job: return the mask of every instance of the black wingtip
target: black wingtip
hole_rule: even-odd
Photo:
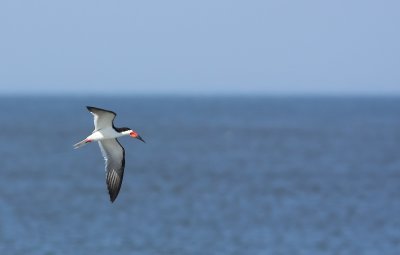
[[[118,195],[119,191],[119,188],[118,191],[110,191],[109,189],[109,195],[111,203],[115,203],[114,202],[116,199]]]
[[[86,106],[86,107],[90,113],[91,112],[94,110],[99,109],[100,108],[90,106]]]
[[[114,203],[114,202],[116,199],[118,195],[118,191],[117,193],[113,193],[109,191],[110,202],[113,203]]]
[[[85,107],[89,110],[88,111],[93,113],[95,111],[102,111],[111,113],[115,115],[116,115],[116,113],[110,110],[105,109],[91,106],[87,106]]]
[[[115,170],[111,170],[113,171],[108,171],[106,179],[107,186],[110,199],[111,202],[113,203],[116,199],[119,193],[121,187],[123,176],[123,171],[120,176]]]
[[[86,107],[89,112],[93,112],[93,109],[96,107],[87,106]]]

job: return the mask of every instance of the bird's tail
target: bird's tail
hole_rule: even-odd
[[[88,142],[88,140],[86,139],[83,140],[73,145],[74,149],[77,149],[87,144]]]

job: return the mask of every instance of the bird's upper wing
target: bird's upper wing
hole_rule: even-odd
[[[107,127],[112,127],[113,125],[113,121],[116,115],[117,114],[111,111],[99,108],[87,106],[87,108],[94,116],[94,122],[95,130],[93,131],[97,131]]]
[[[122,183],[125,164],[125,151],[117,139],[107,139],[99,141],[99,145],[106,164],[106,180],[111,202],[114,202],[119,192]]]

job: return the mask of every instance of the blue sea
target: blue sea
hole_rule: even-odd
[[[240,255],[387,254],[400,254],[400,98],[392,97],[191,97],[155,96],[127,97],[4,97],[0,97],[0,254],[59,254],[208,255],[231,254]],[[126,151],[126,165],[124,179],[119,196],[114,203],[110,203],[105,181],[104,162],[97,144],[90,144],[74,151],[72,145],[86,137],[93,129],[93,120],[85,105],[109,109],[119,113],[114,125],[129,127],[137,131],[148,143],[125,137],[119,139]]]

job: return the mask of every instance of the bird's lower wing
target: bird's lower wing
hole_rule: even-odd
[[[117,139],[107,139],[99,141],[99,145],[106,164],[106,180],[111,202],[114,202],[120,190],[123,178],[125,163],[125,151]]]

